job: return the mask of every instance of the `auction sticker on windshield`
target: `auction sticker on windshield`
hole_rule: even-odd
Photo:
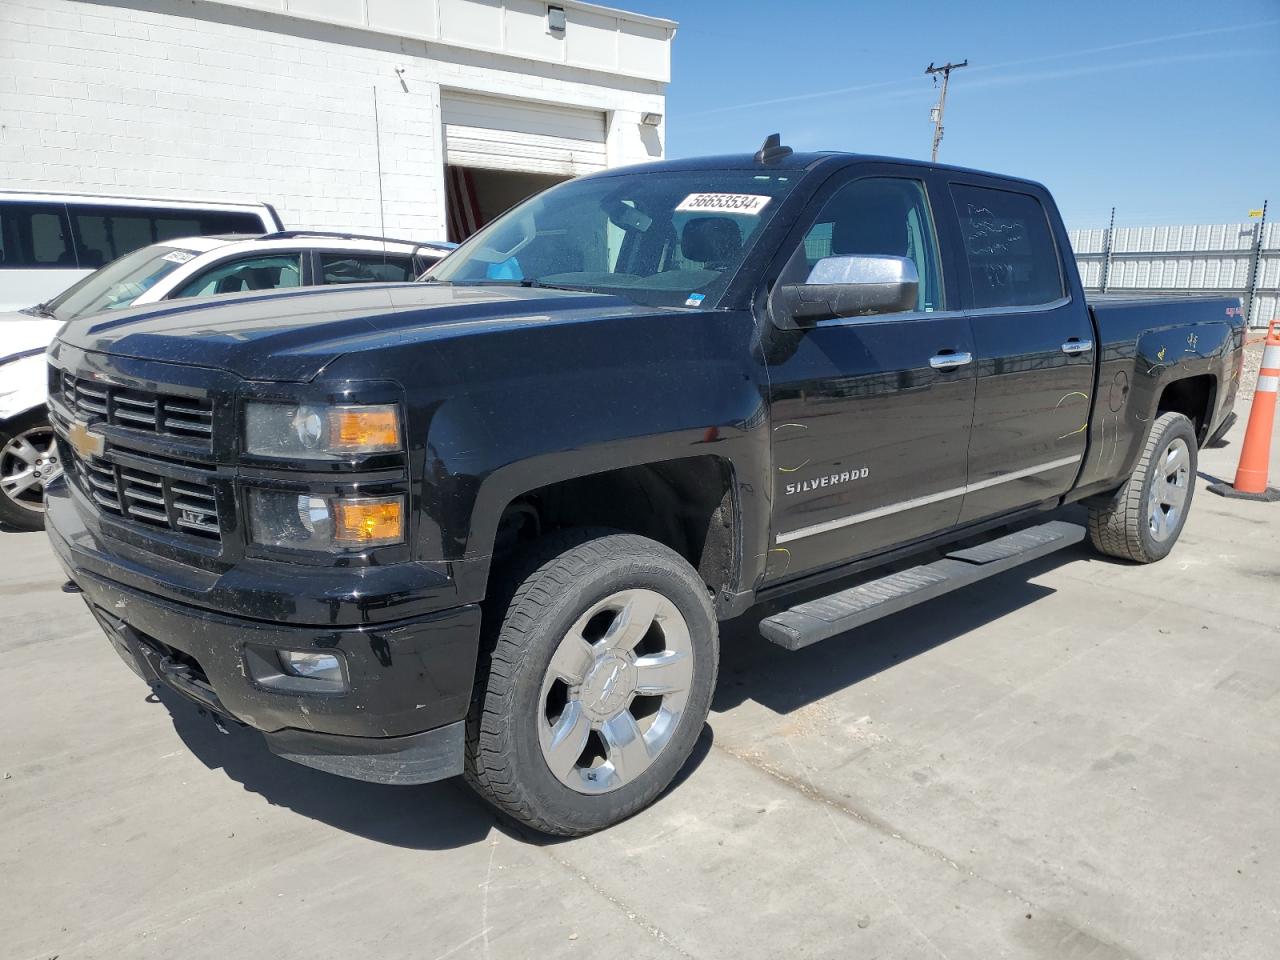
[[[714,212],[749,215],[758,215],[772,198],[768,196],[760,195],[717,193],[694,193],[685,197],[675,209],[676,212]]]
[[[179,250],[174,250],[167,254],[161,258],[165,261],[181,264],[186,263],[195,258],[195,254]]]

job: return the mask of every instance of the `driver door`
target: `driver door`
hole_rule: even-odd
[[[911,259],[921,280],[916,308],[905,312],[819,321],[799,330],[767,330],[765,352],[770,381],[773,475],[772,545],[765,579],[769,582],[791,579],[945,530],[958,522],[966,479],[968,445],[975,399],[970,323],[946,282],[933,210],[941,195],[924,171],[860,167],[858,173],[820,191],[810,225],[783,273],[802,276],[821,258],[836,255],[887,255]]]

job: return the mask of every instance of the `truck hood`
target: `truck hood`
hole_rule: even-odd
[[[2,312],[0,316],[0,364],[38,350],[43,351],[55,337],[63,322],[55,319],[34,316],[18,312]]]
[[[512,326],[654,312],[619,296],[506,286],[458,286],[422,282],[312,288],[291,292],[249,293],[136,307],[71,323],[60,340],[83,350],[225,370],[249,380],[306,381],[314,378],[334,359],[347,353],[425,340],[479,333]]]

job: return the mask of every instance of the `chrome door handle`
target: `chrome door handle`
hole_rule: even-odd
[[[1064,354],[1073,355],[1087,352],[1093,350],[1093,342],[1090,340],[1081,340],[1073,338],[1062,344],[1061,350]]]
[[[930,358],[930,367],[939,370],[952,370],[970,364],[973,360],[972,354],[967,352],[939,353]]]

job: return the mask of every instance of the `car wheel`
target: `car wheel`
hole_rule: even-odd
[[[689,758],[707,716],[718,667],[718,628],[705,583],[685,560],[667,547],[637,535],[588,530],[562,532],[546,538],[507,571],[487,610],[489,658],[482,668],[468,725],[467,778],[495,806],[521,822],[546,833],[569,836],[585,834],[616,823],[646,806],[664,790]]]
[[[1141,457],[1130,479],[1108,501],[1089,506],[1089,531],[1094,546],[1104,554],[1143,563],[1153,562],[1167,556],[1179,538],[1191,506],[1197,472],[1197,438],[1191,421],[1180,413],[1165,413],[1154,421]]]
[[[38,408],[0,424],[0,523],[22,530],[38,530],[43,528],[43,494],[45,486],[63,472],[54,437],[45,408]]]

